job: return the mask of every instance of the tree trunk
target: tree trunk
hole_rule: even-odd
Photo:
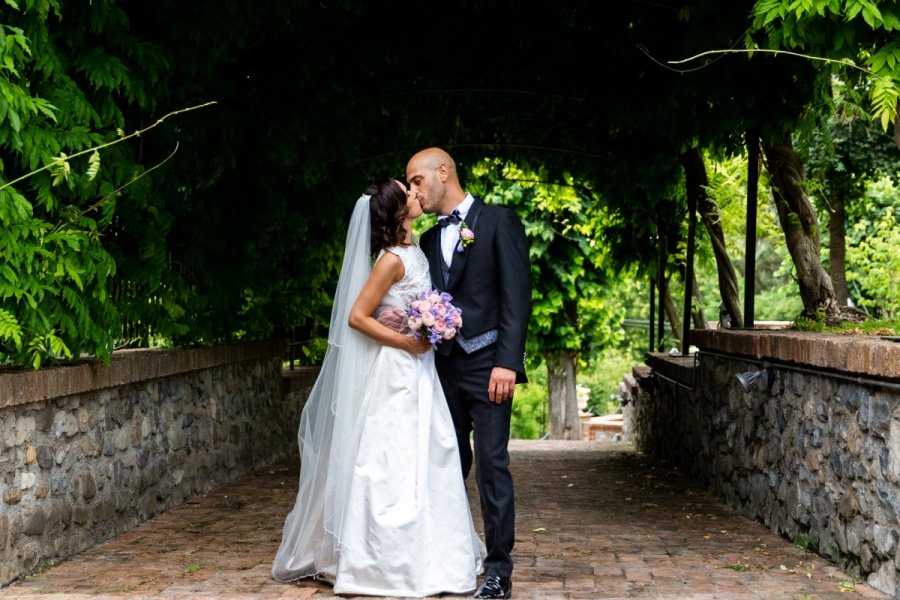
[[[663,295],[662,301],[664,305],[666,314],[670,323],[672,330],[672,334],[680,350],[682,339],[682,324],[678,309],[674,301],[667,280]]]
[[[686,192],[695,198],[703,223],[712,243],[717,266],[719,291],[723,305],[731,317],[731,321],[734,327],[743,327],[743,317],[740,303],[736,271],[727,253],[718,204],[705,192],[709,182],[702,154],[699,148],[693,148],[680,156],[686,179]],[[703,328],[709,328],[707,323]]]
[[[693,300],[691,309],[691,317],[694,329],[709,329],[709,323],[704,310],[704,305],[695,271],[691,288]],[[676,269],[684,283],[686,269],[683,263],[678,265]],[[679,323],[679,334],[678,339],[681,340],[681,331],[680,318],[673,321],[670,313],[670,322],[674,327],[676,322]],[[668,300],[672,305],[672,310],[675,310],[674,300],[669,292]]]
[[[829,223],[829,272],[834,288],[836,302],[841,306],[847,306],[849,294],[846,279],[846,217],[845,200],[842,195],[837,195],[831,199],[831,205]]]
[[[567,351],[560,354],[546,357],[548,368],[548,379],[550,415],[550,439],[573,440],[581,439],[581,429],[576,390],[577,355],[571,351]]]
[[[809,318],[818,318],[820,313],[824,313],[826,320],[840,319],[840,308],[835,299],[835,293],[831,279],[823,267],[819,256],[820,242],[820,232],[813,207],[803,187],[804,173],[802,161],[793,149],[790,136],[778,141],[763,141],[763,147],[773,185],[773,193],[781,227],[785,234],[786,243],[796,269],[803,308],[803,315]]]
[[[900,148],[900,99],[897,100],[894,122],[893,131],[893,138],[898,148]]]
[[[694,271],[694,276],[692,279],[692,295],[694,298],[694,302],[692,302],[692,317],[695,329],[709,329],[709,323],[704,310],[704,304],[700,294],[699,284],[696,278],[696,271]]]

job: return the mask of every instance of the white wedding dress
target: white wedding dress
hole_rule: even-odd
[[[337,374],[338,378],[364,378],[357,416],[339,438],[350,442],[351,455],[331,461],[346,464],[347,482],[332,485],[338,491],[318,501],[304,498],[304,463],[301,467],[301,487],[297,502],[286,523],[282,543],[273,566],[273,577],[286,582],[313,575],[333,583],[335,593],[417,597],[447,593],[466,593],[476,588],[476,575],[481,572],[485,548],[475,531],[462,476],[454,427],[435,368],[433,350],[419,355],[379,345],[368,373],[348,372]],[[421,292],[431,290],[427,259],[417,245],[388,249],[403,260],[406,275],[391,288],[381,304],[406,308]],[[322,505],[343,503],[342,509],[331,505],[332,516]],[[317,495],[307,485],[309,496]]]

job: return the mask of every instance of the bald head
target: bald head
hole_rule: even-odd
[[[451,156],[441,148],[431,147],[416,153],[408,162],[406,174],[410,187],[410,192],[414,194],[421,204],[423,211],[430,213],[447,214],[465,198],[465,194],[459,183],[455,162]]]
[[[435,147],[431,147],[418,152],[410,159],[410,163],[421,162],[424,166],[435,169],[443,164],[447,166],[449,170],[455,171],[455,162],[449,154],[441,148]]]

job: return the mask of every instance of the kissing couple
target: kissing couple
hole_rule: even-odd
[[[370,185],[356,203],[348,229],[342,266],[331,315],[328,346],[321,370],[302,414],[298,436],[301,454],[300,484],[295,506],[286,519],[271,574],[277,581],[292,582],[312,577],[330,582],[336,594],[413,597],[474,592],[475,598],[510,598],[515,525],[514,496],[508,449],[512,403],[516,384],[526,382],[524,361],[527,326],[531,310],[530,260],[521,220],[509,209],[485,204],[462,189],[453,158],[444,150],[434,147],[417,152],[407,163],[407,188],[402,182],[387,178]],[[484,543],[477,537],[464,482],[474,465],[483,523]],[[438,213],[438,223],[415,240],[411,224],[424,213]],[[458,315],[424,316],[422,301],[429,298]]]

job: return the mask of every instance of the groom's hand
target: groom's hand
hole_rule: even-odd
[[[516,371],[501,367],[494,367],[492,370],[489,383],[489,397],[492,402],[499,404],[505,401],[513,398],[516,380]]]

